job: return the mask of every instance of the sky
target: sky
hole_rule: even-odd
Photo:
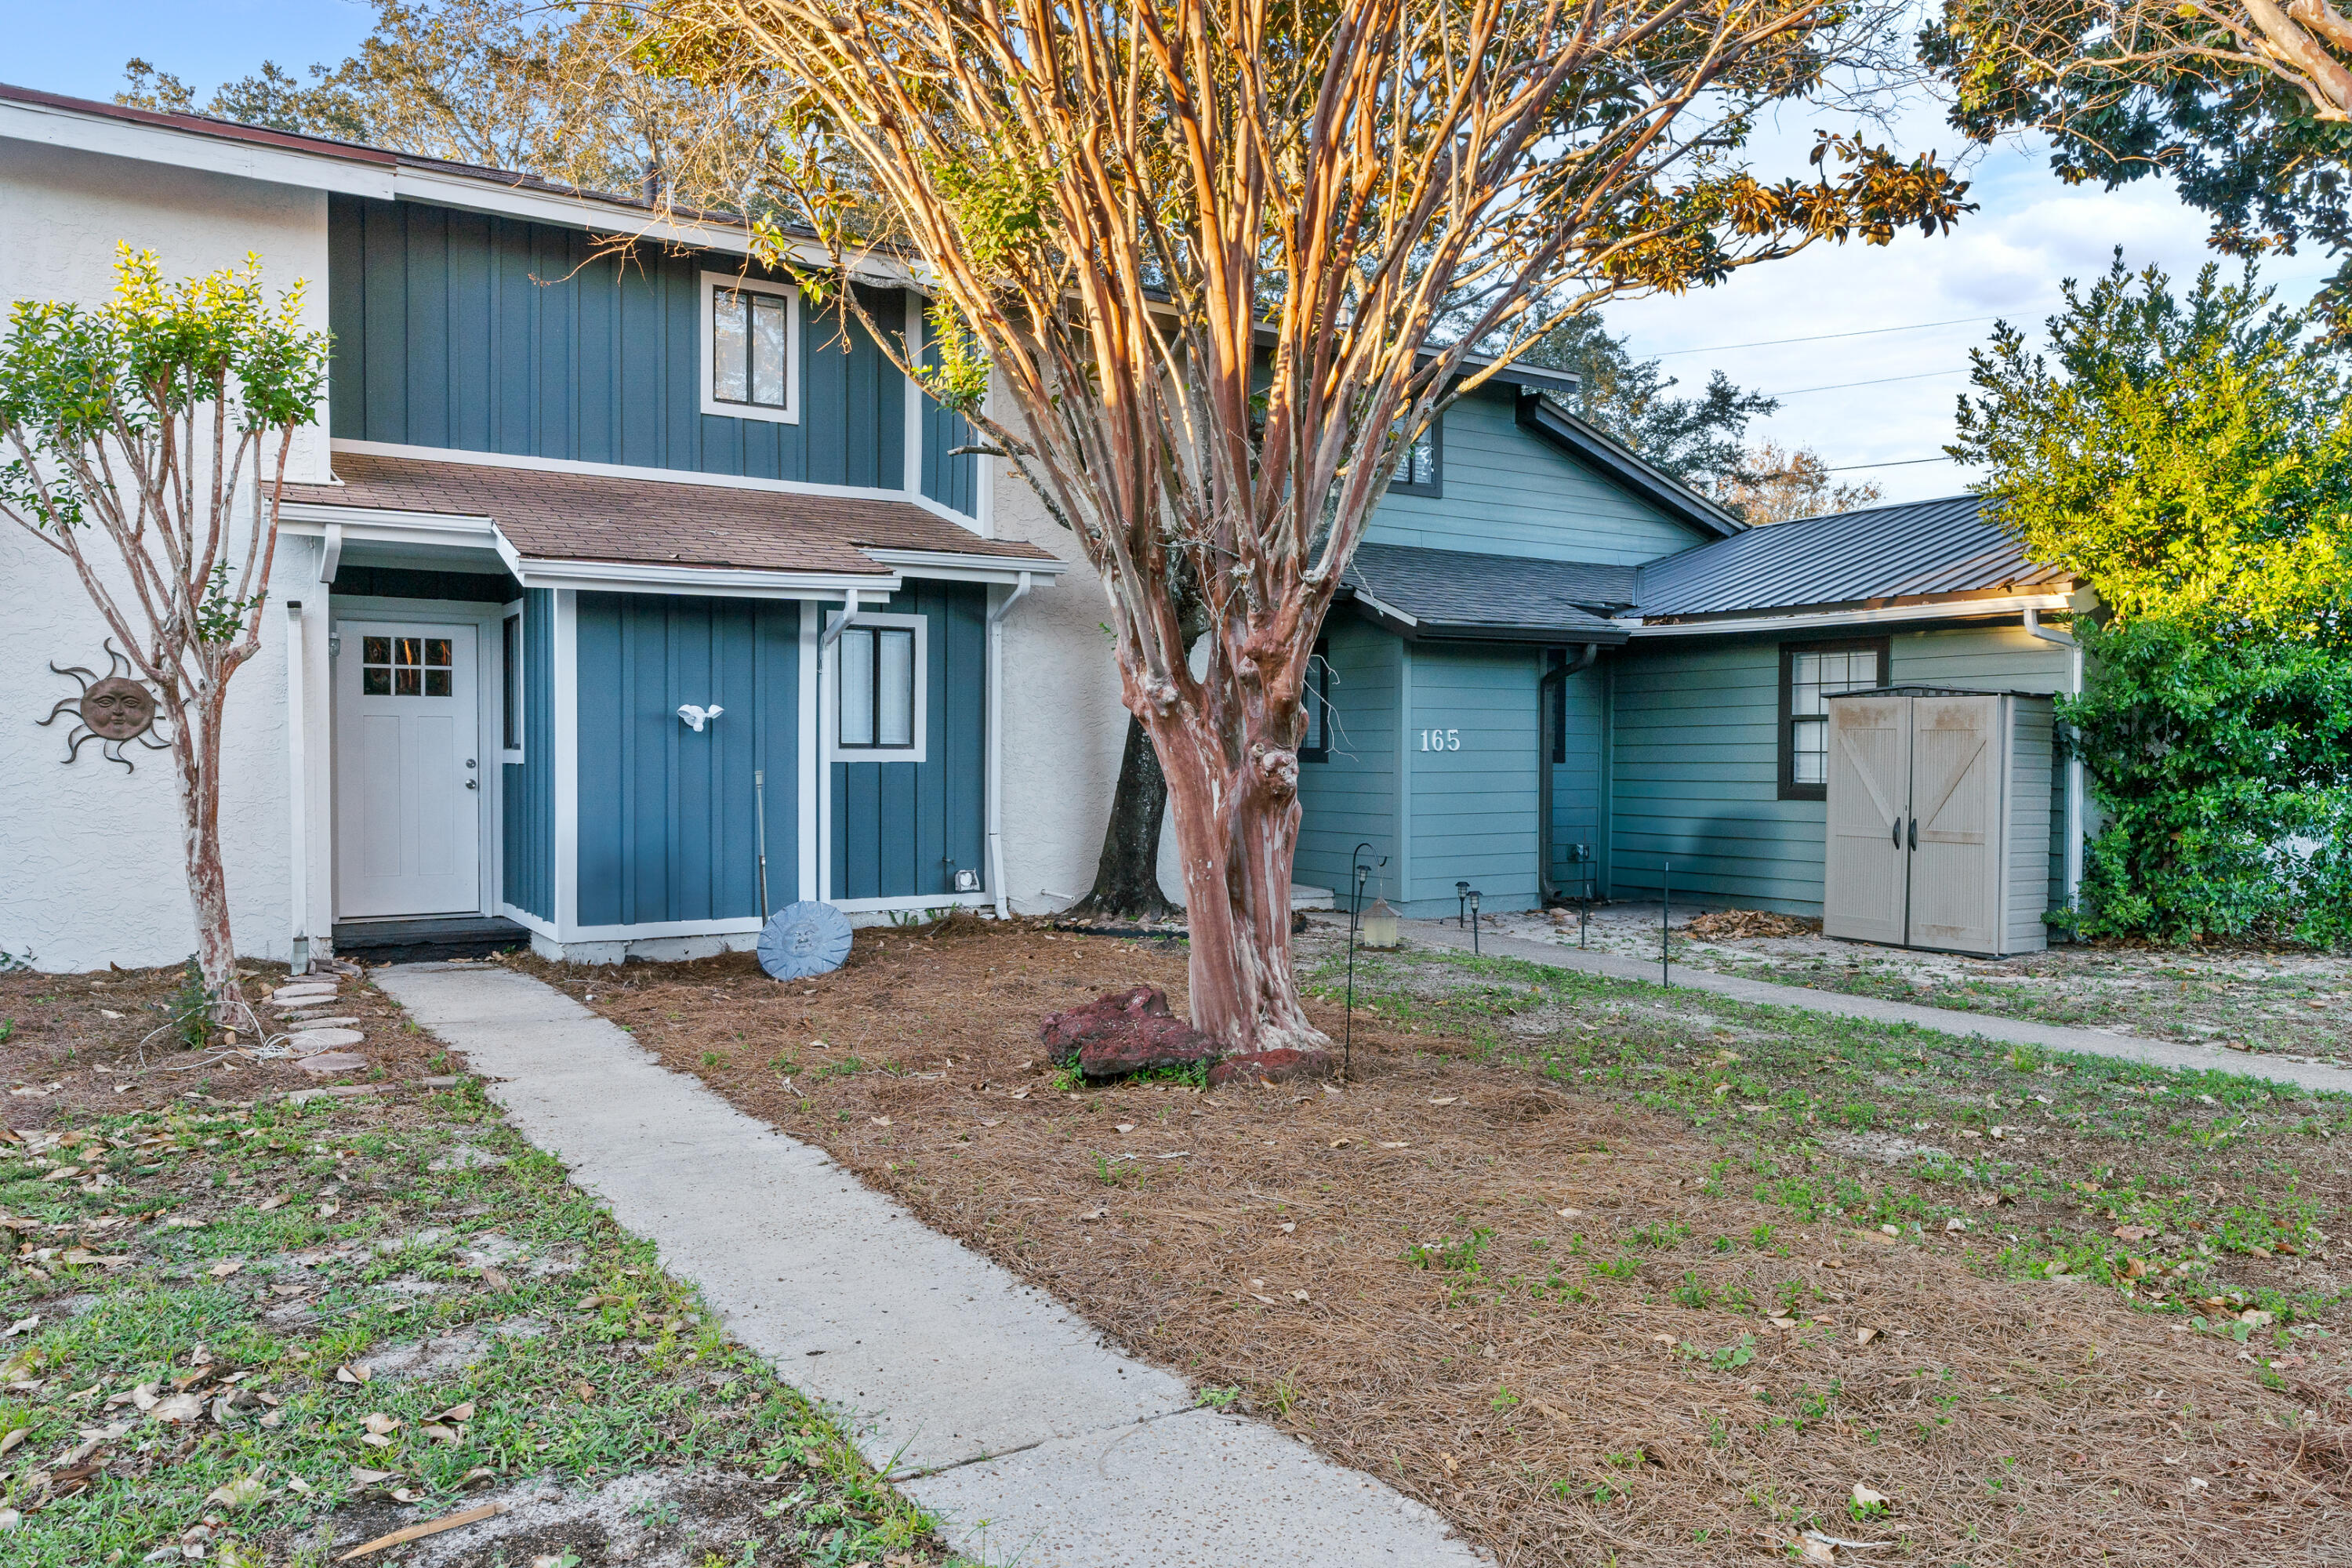
[[[2001,317],[2033,330],[2058,306],[2061,280],[2103,272],[2116,244],[2135,268],[2153,261],[2183,279],[2206,259],[2206,220],[2156,180],[2112,192],[2059,184],[2038,148],[2007,144],[1980,153],[1969,172],[1979,209],[1937,238],[1906,234],[1887,247],[1820,246],[1797,258],[1752,268],[1721,288],[1613,305],[1604,313],[1610,326],[1693,388],[1718,368],[1740,385],[1782,396],[1781,412],[1750,427],[1751,437],[1812,448],[1845,479],[1878,482],[1889,501],[1956,494],[1972,476],[1942,456],[1971,349]],[[201,102],[220,81],[245,75],[267,57],[295,71],[350,55],[368,31],[373,7],[354,0],[117,0],[101,13],[56,0],[0,0],[0,80],[101,100],[121,89],[122,64],[135,54],[190,82]],[[1960,150],[1937,105],[1923,98],[1895,121],[1894,138],[1906,152]],[[1812,123],[1799,114],[1783,120],[1765,145],[1765,174],[1801,174]],[[2268,263],[2263,274],[2287,302],[2305,301],[2329,270],[2325,257],[2309,255]]]

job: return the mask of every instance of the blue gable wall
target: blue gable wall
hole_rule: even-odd
[[[553,711],[554,625],[552,592],[540,588],[523,594],[523,762],[501,764],[501,899],[543,920],[554,920],[554,822]]]
[[[832,765],[831,893],[837,900],[943,895],[951,891],[957,868],[984,871],[986,589],[971,585],[918,581],[870,611],[926,616],[927,740],[923,763],[836,763]]]
[[[578,921],[584,927],[751,918],[759,915],[754,769],[765,769],[769,887],[773,906],[795,899],[800,605],[795,602],[583,593],[577,598],[578,767],[579,778]],[[676,710],[685,703],[727,710],[698,734],[680,721]]]
[[[651,245],[607,255],[583,231],[421,205],[331,196],[329,215],[331,434],[338,437],[534,457],[889,489],[905,486],[906,383],[869,337],[852,326],[845,353],[835,318],[803,310],[800,424],[703,415],[699,273],[738,271],[733,257],[672,254]],[[926,492],[969,510],[977,459],[945,457],[961,425],[924,400],[922,469]],[[871,293],[867,307],[887,328],[907,319],[902,295]]]
[[[1391,493],[1383,499],[1367,531],[1366,542],[1610,564],[1635,564],[1687,548],[1708,538],[1681,524],[1517,424],[1513,387],[1486,389],[1456,403],[1444,415],[1441,498]]]

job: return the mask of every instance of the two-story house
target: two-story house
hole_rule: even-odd
[[[362,147],[0,87],[0,298],[103,299],[118,240],[157,250],[168,275],[193,275],[260,253],[274,286],[307,279],[310,319],[334,339],[325,406],[296,450],[267,648],[233,688],[226,852],[240,946],[258,955],[523,931],[541,951],[606,961],[749,945],[766,907],[826,898],[862,920],[958,904],[1025,912],[1059,907],[1090,880],[1124,733],[1098,588],[1074,542],[859,330],[752,264],[727,226],[667,226],[646,205]],[[1821,908],[1826,695],[1894,682],[2063,690],[2081,672],[2036,620],[2070,601],[1965,499],[1750,530],[1569,414],[1572,378],[1528,368],[1456,403],[1396,477],[1324,633],[1304,766],[1299,881],[1343,889],[1358,842],[1386,858],[1374,889],[1414,914],[1452,913],[1461,881],[1497,910],[1577,890],[1654,898],[1667,862],[1682,897],[1812,912]],[[36,724],[72,686],[48,668],[105,668],[102,629],[63,566],[29,541],[0,533],[0,942],[49,969],[171,961],[191,945],[168,771],[77,760]],[[877,270],[864,299],[872,319],[921,330],[909,280]],[[2063,769],[2053,787],[2053,897],[2070,886],[2064,823],[2081,813]]]

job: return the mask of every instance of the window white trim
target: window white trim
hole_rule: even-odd
[[[800,291],[791,285],[772,283],[732,273],[706,271],[698,273],[699,349],[698,353],[700,411],[706,415],[789,424],[800,423],[802,326]],[[781,298],[787,300],[785,402],[782,408],[719,400],[714,394],[716,369],[714,352],[715,299],[721,290]]]
[[[928,618],[920,615],[886,614],[858,610],[849,633],[875,628],[912,630],[913,636],[912,666],[912,745],[901,747],[877,746],[844,746],[841,742],[841,676],[845,662],[841,640],[835,639],[824,661],[825,701],[827,705],[826,750],[828,762],[848,763],[925,763],[928,750]],[[827,611],[824,625],[829,629],[845,618],[841,611]]]

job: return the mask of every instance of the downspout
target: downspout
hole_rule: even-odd
[[[831,728],[835,703],[830,700],[823,674],[827,652],[856,618],[860,609],[859,588],[845,589],[844,609],[837,620],[821,632],[816,649],[817,755],[817,813],[818,900],[830,901],[831,896]]]
[[[986,622],[986,708],[987,739],[985,778],[985,817],[989,888],[993,895],[995,914],[1000,920],[1009,918],[1010,912],[1001,840],[1002,802],[1002,734],[1003,724],[1002,696],[1003,623],[1011,610],[1032,589],[1032,574],[1023,571],[1013,592],[989,612]]]
[[[2070,743],[2066,769],[2062,890],[2069,912],[2078,910],[2084,863],[2085,772],[2079,747]],[[2083,649],[2072,633],[2042,626],[2038,609],[2028,607],[2023,613],[2023,626],[2029,636],[2067,648],[2069,656],[2068,695],[2079,699],[2084,692],[2084,665]]]
[[[301,601],[289,600],[286,619],[288,677],[291,889],[289,973],[295,976],[309,973],[311,953],[307,931],[309,871],[304,618]]]
[[[1548,907],[1559,891],[1550,875],[1552,855],[1554,767],[1551,756],[1556,744],[1553,694],[1570,677],[1591,668],[1598,658],[1599,644],[1583,644],[1576,657],[1548,671],[1538,681],[1538,875],[1539,900]]]

